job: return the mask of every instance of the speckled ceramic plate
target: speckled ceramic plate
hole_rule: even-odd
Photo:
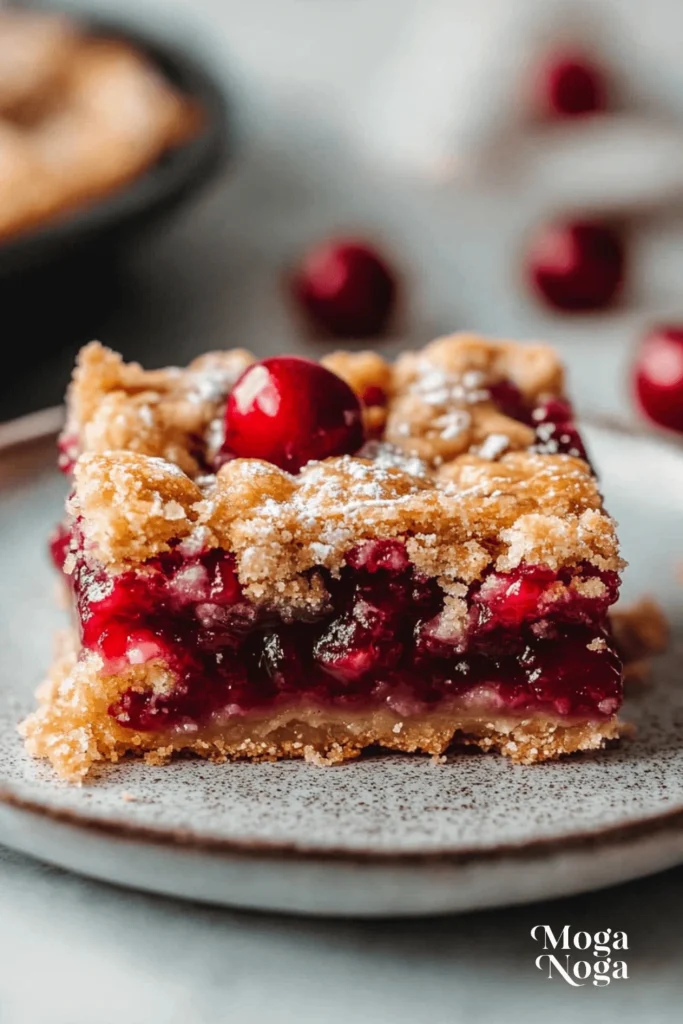
[[[45,552],[45,536],[59,513],[66,485],[53,468],[54,413],[0,429],[0,839],[12,847],[45,860],[107,881],[187,898],[260,909],[336,915],[398,915],[454,911],[568,894],[630,879],[683,861],[683,689],[680,678],[681,644],[657,665],[655,686],[628,706],[628,715],[637,725],[637,738],[618,749],[547,765],[522,767],[492,756],[457,755],[440,765],[419,757],[384,757],[323,769],[302,763],[213,765],[185,760],[160,769],[133,762],[107,768],[80,790],[56,781],[48,767],[26,758],[15,728],[50,657],[51,634],[61,620],[53,602],[53,580]],[[683,455],[681,450],[651,437],[596,426],[585,429],[610,507],[619,520],[624,551],[631,564],[625,579],[625,598],[656,591],[675,622],[683,609],[683,587],[675,578],[683,559]]]

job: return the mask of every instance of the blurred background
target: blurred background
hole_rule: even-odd
[[[68,221],[88,218],[87,210],[62,216],[60,242],[45,256],[44,224],[0,244],[0,296],[5,314],[5,348],[16,369],[0,386],[0,420],[59,402],[77,347],[92,336],[150,365],[185,361],[208,348],[243,346],[262,354],[285,350],[314,355],[341,345],[381,346],[389,354],[447,331],[470,329],[502,336],[546,339],[558,344],[569,366],[579,409],[633,415],[632,365],[649,330],[683,320],[683,69],[679,55],[683,9],[675,0],[486,0],[175,0],[95,1],[59,6],[85,22],[104,18],[129,35],[153,38],[173,76],[188,57],[225,100],[224,109],[209,103],[210,168],[189,160],[181,196],[142,230],[131,217],[120,237],[92,230],[87,246],[69,236]],[[378,285],[373,257],[396,285],[389,302]],[[349,238],[363,242],[361,258],[337,247]],[[22,259],[4,264],[2,250],[20,247]],[[346,319],[335,314],[335,303],[348,306]],[[134,179],[120,191],[140,189]]]

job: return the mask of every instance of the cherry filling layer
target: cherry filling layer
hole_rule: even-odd
[[[534,428],[535,438],[531,450],[544,454],[568,454],[589,461],[584,444],[575,423],[573,409],[569,401],[563,398],[549,398],[533,407],[526,404],[518,388],[510,381],[504,380],[492,385],[489,389],[493,401],[504,414]]]
[[[313,621],[286,621],[279,615],[257,607],[245,598],[235,573],[233,556],[219,548],[192,556],[180,546],[138,568],[114,577],[76,552],[76,566],[70,578],[79,615],[83,647],[101,654],[106,674],[115,674],[160,658],[176,679],[169,693],[127,691],[108,711],[121,725],[142,731],[195,728],[223,721],[227,717],[288,704],[342,709],[387,707],[402,715],[458,707],[475,715],[536,714],[553,718],[600,721],[613,715],[621,703],[621,667],[606,625],[607,608],[617,599],[618,575],[585,565],[556,572],[542,566],[526,566],[504,574],[493,572],[447,599],[436,581],[420,577],[410,564],[401,541],[370,541],[350,552],[338,579],[320,569],[331,597],[327,611]],[[52,542],[54,559],[61,565],[70,543],[63,533]]]

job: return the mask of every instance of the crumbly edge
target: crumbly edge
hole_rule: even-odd
[[[528,401],[564,394],[563,370],[555,352],[546,345],[524,345],[461,334],[444,337],[389,364],[376,353],[333,353],[322,362],[345,379],[359,395],[380,394],[384,403],[365,406],[366,426],[374,439],[357,455],[311,463],[295,477],[256,459],[235,459],[208,476],[205,468],[220,448],[225,396],[254,357],[244,350],[205,354],[184,369],[174,367],[149,371],[94,342],[82,349],[68,395],[68,418],[61,445],[66,463],[75,460],[75,493],[68,510],[81,520],[89,555],[116,573],[168,549],[169,544],[183,539],[193,549],[220,545],[236,555],[239,579],[251,601],[316,615],[328,599],[317,569],[338,573],[348,552],[363,540],[407,538],[408,555],[419,572],[439,578],[446,592],[480,577],[490,565],[504,573],[524,562],[558,568],[587,561],[599,569],[621,569],[615,532],[589,467],[579,457],[526,451],[534,436],[530,428],[499,413],[486,388],[500,379],[514,382]]]
[[[338,574],[349,551],[366,540],[404,539],[409,559],[420,573],[438,579],[445,592],[457,598],[463,585],[479,578],[489,566],[506,573],[522,564],[543,564],[554,570],[587,562],[600,571],[622,569],[613,519],[603,509],[598,486],[586,463],[576,457],[514,452],[493,463],[475,456],[464,456],[441,477],[419,476],[381,460],[346,456],[309,464],[295,478],[270,464],[248,458],[230,461],[204,487],[168,461],[127,451],[82,454],[75,467],[75,491],[67,506],[82,532],[88,556],[115,573],[134,567],[181,540],[188,555],[217,545],[234,554],[240,581],[249,600],[294,612],[320,613],[328,598],[319,569]]]
[[[192,478],[202,470],[197,454],[198,443],[205,442],[209,457],[219,442],[214,436],[220,428],[220,413],[226,395],[242,373],[253,361],[251,354],[241,349],[203,354],[185,368],[169,367],[158,370],[145,370],[137,362],[125,363],[121,356],[97,342],[93,342],[81,349],[67,394],[67,418],[61,440],[62,458],[72,462],[82,452],[127,451],[160,458],[177,466]]]
[[[65,632],[48,678],[38,691],[39,707],[22,722],[19,728],[31,756],[49,760],[61,778],[80,784],[97,763],[118,761],[125,755],[137,755],[154,764],[167,763],[175,753],[191,753],[213,761],[237,760],[270,761],[286,758],[301,758],[320,765],[336,764],[354,758],[370,746],[411,753],[420,752],[439,758],[454,744],[474,745],[485,751],[494,750],[521,764],[538,763],[578,751],[599,749],[622,734],[622,727],[615,716],[605,721],[567,723],[534,717],[515,720],[509,717],[475,718],[464,713],[438,712],[407,717],[386,710],[352,714],[301,708],[239,718],[213,733],[189,732],[167,735],[123,729],[106,711],[110,704],[128,687],[163,690],[173,685],[173,678],[161,665],[134,666],[119,676],[103,677],[98,656],[89,653],[79,658],[75,633]]]
[[[670,627],[666,616],[660,605],[652,597],[646,596],[629,605],[620,605],[610,613],[611,626],[617,650],[624,664],[624,683],[626,688],[648,685],[651,678],[651,659],[666,650],[670,637]]]

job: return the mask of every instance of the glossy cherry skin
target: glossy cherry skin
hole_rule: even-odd
[[[538,114],[545,119],[554,120],[584,116],[604,111],[608,107],[607,84],[603,70],[591,59],[582,53],[555,51],[546,55],[537,68],[533,83],[533,105]]]
[[[360,401],[349,385],[334,373],[315,362],[294,356],[268,358],[247,368],[229,395],[226,411],[226,431],[223,451],[233,456],[264,459],[294,474],[309,461],[356,452],[365,441]]]
[[[633,374],[636,397],[642,410],[656,424],[683,433],[683,327],[661,326],[651,331],[643,341],[634,368]]]
[[[367,243],[357,240],[331,239],[310,250],[291,280],[294,296],[314,326],[323,333],[336,337],[371,337],[384,332],[395,306],[397,286],[394,274],[383,257]]]
[[[597,222],[559,222],[542,227],[532,241],[526,256],[526,274],[531,287],[547,305],[563,311],[593,311],[607,307],[614,301],[624,281],[626,264],[624,239],[619,231],[609,225]]]

